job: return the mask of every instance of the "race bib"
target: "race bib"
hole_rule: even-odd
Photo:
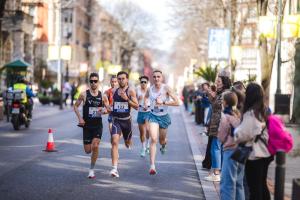
[[[89,116],[88,114],[89,118],[97,118],[101,117],[101,112],[99,111],[99,107],[89,107]]]
[[[114,112],[122,112],[120,113],[125,112],[129,112],[129,107],[128,102],[114,102]]]
[[[156,113],[163,112],[163,109],[162,108],[158,106],[154,106],[153,112]]]

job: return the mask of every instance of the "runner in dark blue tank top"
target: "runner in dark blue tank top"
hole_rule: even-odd
[[[109,106],[105,103],[106,108],[111,111],[112,118],[111,142],[112,144],[112,169],[109,174],[114,177],[120,177],[117,169],[119,152],[118,154],[118,145],[120,140],[120,136],[123,135],[126,147],[129,148],[131,145],[132,128],[131,123],[131,114],[130,116],[131,107],[138,109],[138,102],[136,96],[135,90],[128,87],[128,73],[121,71],[117,75],[119,86],[120,87],[114,90],[112,111]]]
[[[102,95],[101,91],[98,90],[99,84],[99,77],[97,73],[91,73],[90,78],[90,88],[87,90],[81,93],[78,99],[74,105],[74,110],[78,118],[79,122],[78,126],[83,127],[83,137],[84,149],[87,154],[92,153],[91,158],[91,166],[89,172],[88,178],[95,178],[94,172],[94,168],[96,161],[98,157],[98,149],[102,135],[102,129],[103,131],[102,122],[102,114],[106,114],[106,110],[102,108],[104,99]],[[83,104],[83,115],[82,117],[78,109],[82,102]]]

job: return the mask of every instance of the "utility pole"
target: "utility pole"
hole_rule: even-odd
[[[62,34],[62,20],[61,22],[62,16],[62,0],[59,0],[57,1],[58,5],[58,38],[57,42],[58,50],[58,67],[57,74],[58,88],[60,92],[59,109],[61,110],[63,109],[63,105],[62,88],[63,90],[62,83],[62,68],[61,51],[61,46],[62,40],[61,42]]]
[[[281,24],[282,18],[282,0],[278,0],[278,16],[277,33],[277,87],[276,94],[281,94],[281,61],[281,28],[282,22]]]

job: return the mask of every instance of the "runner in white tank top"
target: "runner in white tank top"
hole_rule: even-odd
[[[167,133],[167,129],[171,122],[168,112],[168,106],[179,106],[179,101],[177,97],[170,88],[166,85],[162,83],[163,79],[162,71],[156,70],[153,73],[154,86],[153,84],[150,88],[146,95],[146,99],[150,99],[150,107],[151,111],[149,115],[149,131],[151,140],[150,151],[150,168],[149,172],[151,176],[156,174],[155,161],[157,140],[159,135],[159,141],[161,145],[160,151],[163,155],[166,150],[166,144],[167,142],[166,137]]]
[[[150,111],[149,101],[145,101],[145,96],[148,89],[147,86],[149,78],[146,76],[142,76],[139,78],[140,82],[140,86],[136,88],[138,89],[136,91],[137,97],[139,104],[137,119],[137,121],[139,128],[140,136],[140,140],[142,144],[142,147],[140,155],[141,157],[145,157],[146,153],[150,153],[149,146],[149,134],[148,121],[147,121]]]

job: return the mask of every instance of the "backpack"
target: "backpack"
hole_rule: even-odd
[[[278,150],[282,150],[286,152],[287,154],[293,147],[293,140],[292,136],[286,129],[280,117],[275,115],[270,115],[268,118],[267,124],[268,130],[269,139],[268,142],[267,147],[271,155],[275,155]]]

